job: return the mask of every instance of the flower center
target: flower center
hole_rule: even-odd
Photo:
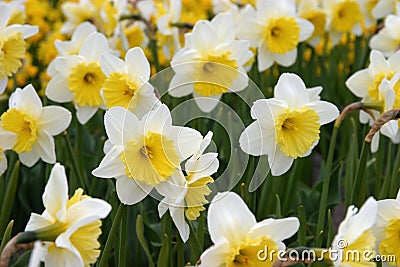
[[[300,36],[300,28],[296,21],[294,17],[281,17],[279,18],[275,18],[270,20],[265,30],[264,40],[267,44],[269,50],[275,53],[284,54],[294,49],[298,45]]]
[[[217,56],[208,55],[203,61],[197,63],[195,74],[194,77],[195,78],[194,89],[195,92],[202,96],[208,97],[212,95],[219,95],[227,92],[232,85],[235,80],[238,76],[238,66],[235,60],[230,58],[230,52]]]
[[[368,97],[373,101],[378,101],[382,99],[380,95],[379,87],[382,82],[383,79],[386,78],[389,80],[394,76],[394,74],[391,70],[389,73],[386,73],[382,72],[375,75],[374,78],[373,82],[369,85],[368,90]]]
[[[142,28],[137,24],[132,24],[132,25],[127,27],[123,29],[124,33],[128,40],[130,47],[133,47],[140,46],[145,42],[146,38],[146,37]]]
[[[26,114],[14,108],[2,114],[0,118],[1,120],[1,126],[6,130],[17,134],[17,140],[13,148],[19,154],[23,152],[31,151],[32,146],[35,142],[37,138],[37,129],[36,122],[32,119]]]
[[[271,251],[278,251],[278,247],[276,243],[271,239],[265,236],[252,240],[248,236],[245,241],[241,242],[238,247],[232,249],[230,254],[227,259],[226,265],[230,267],[244,267],[249,266],[272,267],[277,258],[277,253],[268,253]]]
[[[303,107],[301,110],[293,110],[287,109],[285,113],[280,114],[277,119],[275,124],[276,130],[276,143],[280,145],[280,149],[286,156],[295,158],[303,156],[318,139],[319,141],[320,126],[318,114],[312,109]]]
[[[132,140],[128,142],[125,149],[121,155],[123,161],[125,165],[127,176],[137,180],[142,183],[153,186],[165,180],[175,172],[180,163],[180,159],[177,152],[173,141],[158,133],[148,132],[146,135],[139,136],[139,140]]]
[[[375,250],[374,252],[375,242],[375,238],[371,232],[371,230],[367,230],[353,242],[347,246],[343,250],[343,257],[342,262],[352,262],[358,265],[367,266],[375,266],[375,264],[372,260],[375,256]]]
[[[190,183],[191,178],[192,174],[188,173],[190,174],[185,178],[189,182],[188,186],[188,190],[186,194],[185,199],[187,207],[185,214],[188,220],[196,220],[199,216],[201,211],[205,210],[203,205],[208,203],[205,197],[209,195],[212,191],[208,188],[207,184],[214,182],[213,178],[209,176],[199,179],[192,183]]]
[[[70,90],[74,95],[74,100],[78,105],[82,106],[86,106],[97,107],[103,105],[103,100],[100,94],[100,89],[102,88],[105,78],[106,78],[102,71],[101,72],[100,64],[96,62],[92,62],[90,63],[81,63],[77,65],[73,68],[70,75],[68,79],[68,86]]]
[[[350,32],[357,23],[361,23],[363,20],[363,16],[361,12],[359,4],[353,0],[348,0],[340,3],[335,7],[333,15],[332,24],[333,29],[340,32]]]
[[[380,255],[384,255],[388,256],[385,258],[390,259],[389,265],[399,266],[400,264],[400,219],[390,219],[388,225],[385,230],[385,237],[380,244],[379,249]]]
[[[0,80],[4,79],[7,76],[11,76],[18,71],[18,70],[22,65],[22,59],[25,59],[26,44],[21,33],[18,32],[11,34],[8,38],[0,39]]]
[[[136,83],[130,81],[127,74],[118,73],[113,71],[105,81],[103,87],[103,95],[107,109],[116,106],[120,106],[126,108],[132,108],[136,106],[137,101],[136,97],[135,97],[139,87]]]

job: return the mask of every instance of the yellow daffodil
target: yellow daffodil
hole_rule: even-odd
[[[92,198],[84,194],[82,189],[77,189],[72,197],[68,198],[68,185],[64,167],[57,163],[52,170],[43,195],[43,204],[46,210],[41,214],[32,213],[25,230],[33,232],[37,239],[44,242],[37,242],[31,256],[30,266],[40,266],[40,261],[44,262],[46,266],[75,267],[89,266],[95,262],[100,253],[100,244],[97,240],[101,233],[101,219],[105,218],[111,210],[111,206],[106,202],[100,199]]]
[[[252,56],[252,52],[249,49],[249,43],[246,41],[235,40],[234,23],[232,16],[228,14],[218,14],[211,22],[207,21],[198,21],[194,27],[193,32],[185,35],[185,47],[179,51],[172,60],[171,65],[176,74],[172,79],[168,90],[169,94],[175,97],[180,97],[188,95],[192,93],[195,100],[200,109],[205,112],[209,112],[214,109],[222,95],[230,91],[237,92],[246,88],[248,83],[248,77],[243,66]]]
[[[247,153],[253,155],[268,155],[268,161],[271,169],[272,175],[277,176],[287,172],[296,158],[308,156],[317,144],[320,138],[320,127],[338,118],[339,112],[336,106],[328,102],[320,101],[318,94],[321,88],[307,89],[300,77],[294,74],[285,73],[280,76],[277,84],[274,89],[274,94],[275,98],[269,99],[263,99],[255,101],[251,109],[252,118],[257,120],[249,125],[241,135],[239,140],[242,150]]]
[[[66,130],[70,123],[71,119],[71,114],[67,109],[57,106],[49,106],[43,107],[40,99],[32,85],[29,85],[22,89],[18,88],[10,97],[9,102],[9,109],[1,115],[0,120],[1,127],[6,130],[17,134],[17,139],[12,149],[18,153],[20,161],[24,164],[29,167],[33,166],[40,158],[47,163],[56,163],[55,146],[53,136],[57,135]],[[8,140],[2,140],[2,142],[12,142],[12,138]]]
[[[289,238],[296,233],[300,225],[298,219],[293,217],[281,219],[266,219],[257,223],[256,219],[243,200],[236,193],[230,192],[218,193],[210,205],[208,212],[208,227],[211,239],[214,245],[205,251],[200,258],[200,267],[219,266],[239,267],[244,266],[272,266],[278,259],[278,251],[284,251],[286,247],[282,240]],[[265,254],[269,254],[264,258],[259,256]],[[268,253],[274,250],[276,253]]]
[[[157,191],[165,198],[160,203],[158,207],[159,214],[161,218],[168,209],[181,237],[184,242],[188,240],[190,231],[189,227],[185,220],[185,216],[189,220],[195,220],[199,216],[201,211],[206,209],[202,206],[208,203],[205,197],[212,192],[207,185],[215,180],[210,176],[217,171],[219,166],[219,162],[217,158],[218,153],[207,153],[203,155],[204,151],[211,142],[212,132],[209,132],[202,141],[196,153],[186,162],[185,167],[186,176],[180,171],[176,172],[166,181],[156,186]]]
[[[105,115],[105,127],[109,139],[105,145],[105,156],[98,167],[92,173],[94,176],[104,178],[116,178],[116,186],[118,197],[122,203],[131,205],[141,201],[151,191],[153,187],[159,184],[179,170],[181,162],[191,156],[195,151],[202,139],[201,133],[193,129],[185,127],[172,126],[171,115],[166,105],[160,105],[141,119],[141,120],[130,111],[121,107],[114,107],[107,111]]]
[[[293,65],[297,57],[297,47],[299,43],[306,40],[312,35],[314,28],[312,23],[298,16],[296,12],[295,0],[282,0],[278,1],[272,0],[259,0],[256,4],[256,9],[249,5],[241,10],[237,19],[237,34],[240,39],[248,40],[252,46],[258,48],[258,70],[261,72],[271,67],[275,61],[280,65],[287,66]]]
[[[391,266],[400,266],[400,191],[399,191],[396,199],[386,199],[377,201],[378,205],[378,209],[376,221],[373,230],[373,232],[377,239],[377,248],[379,253],[381,257],[386,257],[387,261],[381,264],[386,267]]]
[[[73,101],[77,112],[77,119],[81,124],[85,124],[96,112],[100,108],[104,108],[104,101],[100,93],[106,77],[101,68],[100,63],[101,55],[106,52],[110,51],[107,40],[101,33],[94,32],[87,36],[80,49],[78,55],[67,56],[63,57],[56,57],[54,64],[54,75],[48,84],[46,90],[46,96],[51,100],[62,103]]]
[[[25,57],[26,48],[27,44],[26,45],[25,39],[35,34],[39,31],[37,26],[23,25],[18,24],[8,25],[8,23],[12,13],[11,7],[7,4],[0,4],[0,94],[2,94],[6,88],[8,81],[8,77],[10,77],[17,72],[20,67],[22,67],[22,61]]]
[[[372,260],[375,256],[375,238],[372,231],[372,226],[374,225],[377,214],[377,209],[378,205],[376,201],[373,197],[370,197],[359,210],[353,206],[349,206],[345,219],[339,224],[338,232],[332,243],[331,249],[336,252],[332,260],[335,267],[362,266],[375,266],[375,264]]]
[[[103,98],[108,109],[117,106],[127,108],[140,118],[147,113],[157,105],[159,101],[155,95],[153,87],[148,82],[150,75],[150,65],[146,58],[142,49],[137,47],[129,50],[127,53],[124,61],[115,56],[110,53],[103,53],[101,60],[101,67],[103,72],[106,76],[102,91]]]

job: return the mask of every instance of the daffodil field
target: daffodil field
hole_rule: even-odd
[[[192,266],[211,267],[241,267],[332,266],[339,267],[400,266],[400,0],[52,0],[2,0],[0,5],[0,266],[99,267],[127,266],[174,267]]]

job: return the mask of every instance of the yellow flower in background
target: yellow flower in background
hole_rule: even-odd
[[[56,266],[69,267],[88,266],[94,263],[100,254],[100,244],[97,240],[101,233],[101,219],[104,219],[111,212],[111,205],[100,199],[92,198],[84,194],[82,189],[77,189],[72,197],[68,198],[68,185],[64,167],[58,163],[53,168],[43,194],[43,204],[46,210],[41,214],[32,213],[27,225],[25,231],[33,232],[39,241],[35,243],[35,246],[31,256],[30,266],[40,266],[40,261],[44,262],[46,266]]]
[[[162,104],[157,107],[146,115],[141,120],[130,111],[121,107],[114,107],[107,111],[105,117],[105,127],[109,140],[105,145],[105,156],[98,167],[92,173],[94,176],[104,178],[116,178],[116,185],[118,197],[122,203],[130,205],[134,204],[142,200],[154,187],[162,182],[179,170],[181,162],[191,156],[199,145],[202,139],[201,134],[196,130],[186,127],[173,126],[172,124],[170,111],[166,105]]]
[[[106,37],[102,34],[95,32],[90,34],[84,41],[79,51],[78,55],[67,56],[63,57],[56,57],[54,64],[54,72],[52,78],[46,88],[46,96],[50,99],[54,101],[63,103],[73,101],[77,112],[77,119],[82,124],[86,124],[89,119],[95,114],[98,109],[104,107],[104,101],[100,93],[101,89],[106,78],[105,74],[101,71],[100,60],[102,54],[110,51]]]
[[[212,192],[207,185],[213,183],[214,179],[210,176],[218,170],[219,164],[217,153],[209,153],[203,154],[205,150],[211,142],[212,132],[209,132],[204,138],[200,144],[198,149],[190,159],[186,162],[185,167],[186,176],[180,171],[176,172],[166,181],[157,185],[156,190],[164,197],[158,207],[159,214],[160,218],[169,210],[171,216],[179,232],[181,237],[184,242],[188,241],[190,230],[188,225],[185,221],[185,217],[189,220],[195,220],[200,216],[200,212],[205,210],[204,205],[208,203],[206,197]]]
[[[71,119],[71,114],[67,109],[57,106],[49,106],[43,107],[40,99],[32,85],[28,85],[22,89],[18,88],[10,97],[9,102],[9,109],[0,116],[0,123],[2,128],[17,135],[17,139],[12,149],[18,153],[20,161],[25,165],[29,167],[33,166],[40,158],[47,163],[56,163],[55,146],[53,136],[57,135],[66,130],[70,123]],[[10,140],[1,140],[1,142],[13,142],[11,138]]]
[[[378,205],[376,221],[373,228],[373,232],[377,239],[376,242],[379,254],[383,257],[390,260],[381,264],[384,266],[400,266],[400,198],[400,189],[395,199],[386,199],[377,201]]]
[[[314,47],[315,47],[320,43],[324,36],[326,32],[327,16],[325,11],[323,10],[319,0],[301,0],[299,4],[298,9],[299,16],[311,22],[314,26],[314,30],[312,34],[307,41]]]
[[[255,101],[251,109],[251,117],[257,120],[249,125],[241,135],[239,140],[242,150],[246,153],[257,156],[262,155],[268,155],[268,160],[272,175],[275,176],[281,175],[288,171],[296,158],[308,156],[314,147],[318,144],[320,137],[320,127],[336,119],[339,115],[339,111],[336,106],[328,102],[319,100],[319,94],[322,89],[319,87],[307,89],[300,77],[295,74],[285,73],[280,76],[277,84],[274,89],[274,98],[268,99],[262,99]]]
[[[339,224],[338,232],[334,238],[331,248],[332,250],[337,251],[337,256],[332,260],[335,267],[355,266],[376,266],[372,259],[375,257],[375,243],[376,239],[372,232],[372,228],[377,217],[377,211],[378,205],[376,200],[370,196],[359,210],[353,206],[348,207],[347,213],[345,219]]]
[[[127,108],[140,118],[142,117],[157,105],[159,101],[155,95],[153,87],[148,82],[150,75],[150,65],[141,48],[136,47],[128,50],[124,61],[109,53],[103,53],[101,60],[101,67],[106,76],[102,91],[103,98],[108,109],[117,106]]]
[[[294,217],[279,219],[267,219],[257,222],[255,217],[240,196],[232,192],[223,192],[216,195],[209,207],[207,220],[208,228],[213,246],[204,251],[200,258],[200,267],[219,266],[239,267],[244,266],[256,266],[265,267],[272,266],[278,259],[278,253],[271,253],[267,259],[263,261],[258,258],[258,252],[268,246],[268,251],[284,251],[286,247],[282,240],[289,238],[297,232],[300,224],[298,219]]]
[[[174,57],[171,63],[172,68],[176,73],[170,82],[168,91],[171,96],[180,97],[192,94],[196,103],[203,112],[209,112],[215,108],[223,94],[229,92],[237,92],[246,88],[248,83],[248,77],[243,65],[252,57],[252,53],[249,48],[249,42],[242,40],[235,40],[234,21],[232,16],[228,14],[218,14],[211,22],[207,21],[200,21],[196,23],[192,32],[185,35],[185,47],[180,50]]]
[[[12,10],[10,6],[6,4],[0,4],[0,94],[2,94],[6,88],[8,82],[8,78],[15,74],[22,66],[22,59],[24,59],[27,45],[25,39],[37,33],[39,28],[35,26],[26,25],[22,25],[16,24],[7,26],[8,20],[11,18]]]
[[[258,70],[261,72],[271,67],[276,62],[280,65],[287,67],[293,64],[297,57],[297,47],[299,43],[309,38],[314,31],[314,27],[312,23],[298,16],[296,12],[295,0],[284,0],[280,1],[266,0],[259,0],[256,5],[256,9],[249,5],[240,10],[237,20],[237,34],[240,39],[248,40],[251,46],[259,48],[257,57],[258,63]]]

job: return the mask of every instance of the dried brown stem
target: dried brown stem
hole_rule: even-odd
[[[391,110],[384,113],[376,120],[365,138],[365,141],[369,143],[371,143],[374,136],[381,128],[382,126],[391,120],[396,120],[400,118],[400,109],[393,109],[395,110]]]
[[[8,267],[9,261],[12,256],[16,253],[21,250],[25,250],[32,249],[34,244],[33,242],[31,243],[21,244],[17,244],[17,241],[19,234],[18,234],[10,240],[4,248],[1,254],[0,259],[0,267]]]
[[[335,127],[339,127],[342,122],[348,114],[355,110],[362,110],[369,114],[373,119],[375,119],[374,115],[371,110],[366,108],[363,103],[359,102],[354,103],[350,104],[349,105],[345,107],[336,120],[335,125]]]

